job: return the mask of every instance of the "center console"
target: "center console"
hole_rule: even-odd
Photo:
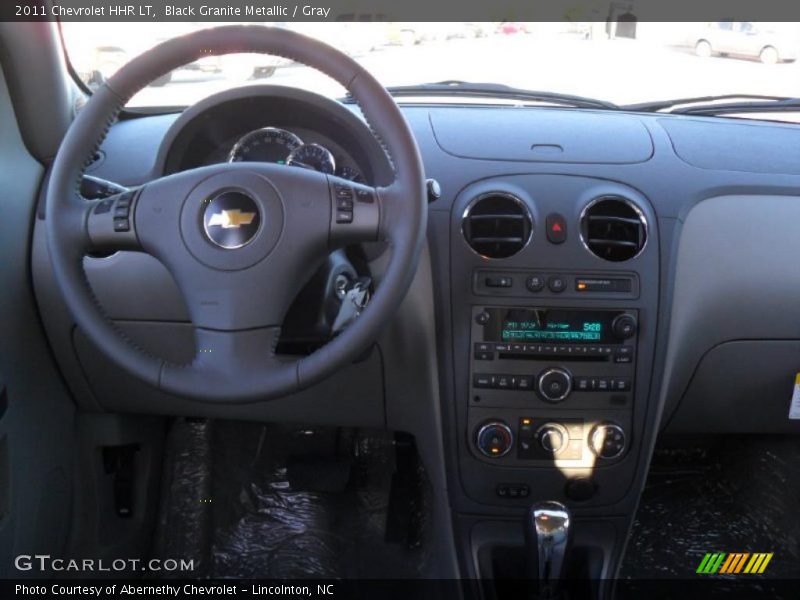
[[[657,222],[647,199],[627,185],[588,177],[541,174],[504,176],[483,180],[463,189],[449,214],[450,336],[452,363],[452,393],[447,394],[445,437],[452,441],[456,468],[451,474],[450,495],[465,542],[465,563],[478,578],[532,576],[510,567],[525,556],[524,521],[532,505],[563,505],[571,516],[573,544],[567,555],[565,571],[595,580],[612,578],[638,499],[638,484],[647,466],[641,457],[651,438],[655,404],[650,397],[660,286]]]

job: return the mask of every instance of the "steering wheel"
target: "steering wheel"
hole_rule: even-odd
[[[414,137],[392,97],[365,69],[341,52],[321,42],[287,30],[258,26],[228,26],[200,31],[165,42],[128,63],[96,91],[74,120],[56,156],[46,196],[46,231],[53,272],[67,306],[78,325],[102,352],[131,374],[164,392],[211,402],[253,402],[283,396],[317,383],[351,362],[372,343],[399,306],[413,279],[425,235],[427,214],[423,168]],[[238,52],[275,54],[313,67],[340,83],[351,93],[394,167],[394,181],[386,187],[371,187],[313,171],[273,164],[233,163],[198,168],[154,180],[130,192],[92,202],[79,196],[82,173],[124,104],[150,81],[209,54],[222,55]],[[83,268],[83,257],[90,251],[141,250],[160,260],[172,274],[185,299],[195,331],[196,353],[190,365],[175,365],[140,350],[115,327],[93,295]],[[392,254],[377,291],[361,316],[331,342],[304,358],[290,360],[275,354],[281,324],[293,299],[321,262],[336,247],[367,241],[386,241]]]

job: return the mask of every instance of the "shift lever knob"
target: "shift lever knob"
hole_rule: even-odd
[[[543,501],[530,507],[526,516],[525,529],[529,566],[531,574],[538,572],[538,597],[542,600],[554,600],[560,596],[560,581],[562,577],[565,558],[570,539],[570,510],[564,505],[555,501]]]

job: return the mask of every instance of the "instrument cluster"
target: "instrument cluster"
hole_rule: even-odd
[[[240,137],[231,148],[226,159],[230,162],[268,162],[309,169],[338,176],[353,181],[363,183],[365,178],[358,169],[347,163],[347,159],[341,156],[337,158],[332,151],[322,144],[313,142],[304,142],[297,134],[281,128],[269,126],[253,130]]]

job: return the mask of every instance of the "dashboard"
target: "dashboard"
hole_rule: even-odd
[[[460,515],[517,515],[535,499],[561,500],[575,506],[578,515],[618,515],[632,512],[658,431],[800,433],[800,421],[786,418],[800,350],[800,325],[794,300],[800,295],[800,239],[793,224],[800,222],[800,158],[800,129],[774,124],[710,118],[553,108],[438,105],[402,106],[420,148],[427,175],[440,182],[442,196],[429,205],[428,236],[430,268],[425,271],[435,304],[422,309],[435,316],[435,355],[422,357],[438,365],[441,423],[427,432],[443,443],[451,504]],[[313,168],[380,186],[392,180],[392,164],[355,107],[293,89],[262,85],[238,88],[205,100],[179,114],[127,117],[112,127],[89,174],[126,185],[139,185],[154,177],[232,159],[284,162],[287,168]],[[192,354],[191,325],[174,283],[158,262],[132,252],[85,261],[86,274],[105,309],[136,342],[177,362]],[[75,361],[88,381],[70,383],[108,410],[205,411],[178,399],[158,396],[128,380],[89,346],[55,310],[42,315],[61,361]],[[313,419],[382,426],[392,419],[367,398],[384,395],[396,365],[405,364],[403,354],[394,361],[372,356],[353,376],[331,387],[339,396],[326,404],[315,397],[270,414],[265,406],[238,408],[240,418],[294,415],[304,405]],[[57,305],[58,292],[48,274],[40,222],[35,230],[34,277],[40,304]],[[383,356],[418,347],[384,341]],[[379,280],[379,260],[366,254],[363,265]],[[405,316],[401,328],[412,329],[422,321],[419,312]],[[755,152],[730,141],[748,139]],[[351,411],[342,410],[341,397],[354,404]]]

